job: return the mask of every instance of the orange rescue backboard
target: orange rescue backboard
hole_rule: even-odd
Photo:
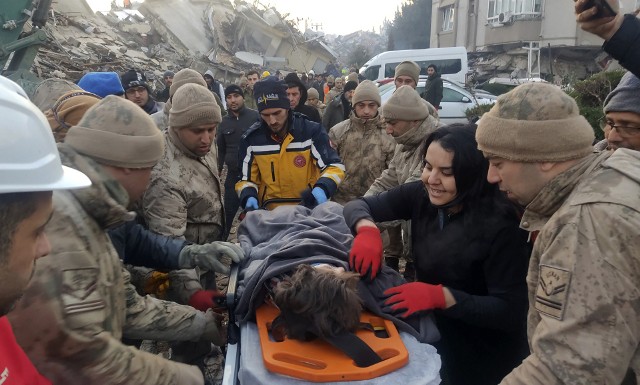
[[[269,330],[271,323],[279,314],[279,310],[273,306],[265,303],[256,310],[256,318],[265,367],[272,372],[314,382],[354,381],[372,379],[391,372],[404,366],[408,363],[409,357],[408,352],[395,326],[392,322],[367,312],[361,313],[361,322],[370,324],[377,330],[385,330],[384,337],[377,337],[373,331],[363,329],[357,330],[356,335],[369,345],[384,361],[368,367],[359,367],[355,365],[354,361],[343,352],[325,341],[318,339],[308,342],[285,338],[283,342],[277,342],[271,338]]]

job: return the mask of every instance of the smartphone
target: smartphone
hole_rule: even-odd
[[[586,9],[588,9],[595,6],[597,9],[597,13],[593,17],[594,19],[601,18],[613,17],[618,13],[611,5],[607,0],[589,0],[587,3]]]

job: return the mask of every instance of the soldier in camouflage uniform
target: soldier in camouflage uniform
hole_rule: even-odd
[[[94,184],[88,189],[54,192],[54,214],[47,229],[52,247],[51,257],[37,264],[33,280],[11,318],[19,342],[39,369],[56,384],[204,384],[203,376],[197,367],[171,362],[122,344],[121,337],[170,340],[204,340],[224,344],[224,331],[216,316],[211,311],[205,314],[189,307],[138,295],[129,281],[129,274],[124,268],[107,234],[108,229],[133,219],[135,215],[126,208],[130,200],[138,199],[146,187],[152,166],[162,156],[164,144],[162,136],[148,116],[132,102],[116,96],[108,96],[89,110],[78,124],[69,130],[65,143],[59,145],[62,162],[84,172]]]
[[[436,129],[438,123],[436,119],[430,115],[428,107],[411,86],[400,86],[382,108],[382,117],[386,124],[386,132],[393,137],[396,143],[393,156],[388,167],[371,185],[365,195],[371,195],[386,191],[408,182],[419,180],[422,172],[423,164],[418,150],[420,145],[428,135]],[[407,221],[402,221],[402,231],[397,223],[385,225],[388,233],[388,244],[385,248],[385,257],[393,268],[397,270],[398,258],[402,256],[407,259],[407,266],[405,270],[405,278],[413,279],[413,265],[411,261],[410,250],[409,225]],[[405,237],[401,236],[404,231]]]
[[[142,200],[142,212],[148,228],[153,231],[164,235],[182,238],[193,243],[202,244],[221,240],[225,230],[225,216],[222,200],[222,191],[218,171],[217,154],[211,151],[217,127],[221,120],[220,110],[211,92],[206,88],[196,84],[185,84],[178,89],[172,97],[172,105],[169,117],[169,128],[165,133],[166,148],[163,156],[153,169],[150,184]],[[211,306],[196,301],[199,297],[192,296],[202,289],[198,275],[194,270],[178,270],[170,273],[170,292],[168,297],[182,303],[186,303],[203,310]],[[215,288],[215,281],[206,285]]]
[[[498,99],[495,105],[481,120],[476,134],[479,148],[490,161],[488,181],[499,184],[508,197],[527,207],[519,226],[528,231],[539,231],[532,253],[527,280],[529,291],[528,332],[531,354],[500,383],[505,384],[635,384],[640,382],[640,250],[640,153],[620,148],[613,153],[592,154],[593,131],[588,122],[581,116],[574,100],[556,87],[548,84],[530,83],[518,87]]]
[[[344,205],[351,200],[362,196],[376,179],[388,167],[394,152],[395,142],[384,130],[384,124],[378,111],[381,101],[377,88],[373,82],[366,80],[356,88],[352,101],[354,107],[349,119],[338,124],[331,128],[329,135],[332,147],[336,149],[345,166],[345,176],[332,200]]]
[[[171,100],[176,91],[182,86],[189,83],[198,84],[204,87],[208,86],[201,74],[194,70],[186,68],[177,72],[169,89],[169,99],[165,104],[162,110],[150,115],[151,117],[161,131],[166,131],[169,125],[169,113],[172,104]]]

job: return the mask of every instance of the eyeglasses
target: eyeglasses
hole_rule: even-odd
[[[611,130],[615,128],[620,136],[625,137],[636,136],[634,135],[640,134],[640,127],[635,126],[619,125],[615,124],[612,120],[604,118],[600,121],[602,130]]]
[[[137,93],[139,93],[141,94],[148,90],[143,86],[139,86],[137,87],[131,87],[129,88],[125,91],[127,95],[133,95]]]

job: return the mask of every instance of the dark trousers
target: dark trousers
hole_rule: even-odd
[[[225,226],[225,233],[223,239],[226,240],[228,236],[233,223],[234,218],[235,218],[240,205],[240,201],[238,196],[235,190],[235,184],[239,181],[238,176],[234,173],[228,171],[225,181],[224,186],[225,190],[224,199],[224,204],[226,217]]]

